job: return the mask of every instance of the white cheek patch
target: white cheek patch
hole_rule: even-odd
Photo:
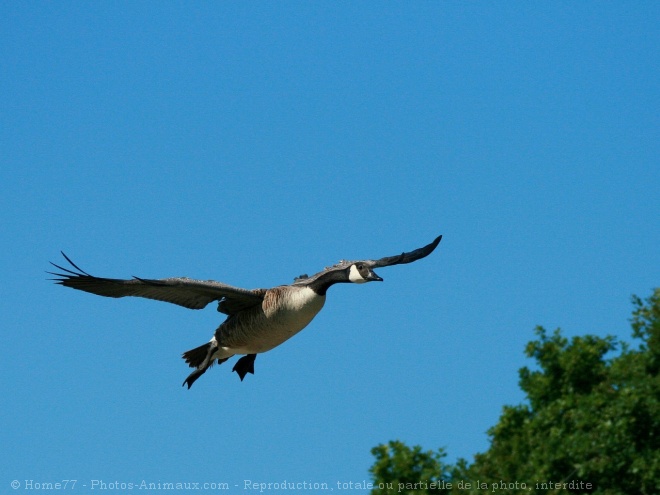
[[[360,274],[355,265],[350,266],[349,277],[349,281],[353,283],[364,283],[368,281]]]

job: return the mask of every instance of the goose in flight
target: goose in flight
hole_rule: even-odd
[[[254,363],[257,354],[268,351],[283,343],[308,325],[324,305],[328,288],[337,283],[363,283],[383,280],[372,269],[394,265],[410,263],[428,256],[442,240],[440,235],[430,244],[412,251],[375,260],[342,261],[311,276],[303,275],[296,278],[292,284],[279,286],[268,289],[242,289],[219,282],[196,280],[184,277],[157,279],[134,278],[125,280],[92,276],[81,269],[63,253],[64,258],[71,266],[71,270],[51,262],[61,273],[47,272],[59,278],[53,279],[57,284],[107,297],[135,296],[168,302],[192,309],[202,309],[212,302],[218,301],[217,311],[228,316],[220,325],[209,342],[183,353],[183,359],[194,370],[182,384],[189,387],[217,361],[219,365],[236,354],[243,355],[235,364],[232,371],[236,371],[242,381],[247,373],[254,373]]]

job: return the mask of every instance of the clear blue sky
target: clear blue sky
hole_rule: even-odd
[[[522,402],[516,370],[529,363],[522,353],[537,323],[573,335],[591,333],[629,338],[630,294],[645,296],[660,283],[660,4],[649,3],[428,2],[382,3],[256,2],[3,2],[0,6],[0,173],[4,285],[0,305],[3,317],[0,491],[7,493],[10,481],[74,479],[106,482],[226,482],[242,494],[243,480],[337,482],[368,480],[371,447],[394,438],[430,449],[446,446],[450,460],[483,451],[503,405]],[[53,285],[44,272],[63,250],[85,270],[101,276],[158,278],[183,275],[252,288],[286,284],[302,272],[313,273],[342,258],[381,257],[425,245],[440,233],[445,237],[433,256],[414,264],[380,270],[385,283],[331,288],[325,309],[302,334],[256,360],[256,373],[241,383],[228,364],[212,369],[189,391],[180,386],[189,371],[180,353],[207,341],[223,318],[211,306],[200,312],[149,300],[103,298]]]

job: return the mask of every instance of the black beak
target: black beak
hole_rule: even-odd
[[[371,269],[367,278],[368,281],[382,281],[384,280],[373,271]]]

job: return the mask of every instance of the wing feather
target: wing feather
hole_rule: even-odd
[[[385,257],[375,260],[355,260],[351,261],[343,260],[332,266],[327,267],[323,270],[311,276],[302,275],[294,279],[294,285],[308,285],[325,273],[338,270],[343,270],[352,264],[359,263],[363,263],[372,268],[376,268],[401,264],[411,263],[427,256],[433,252],[442,239],[442,234],[433,241],[427,245],[409,252],[404,252],[398,255]]]
[[[434,241],[427,245],[409,252],[404,252],[399,255],[386,257],[376,260],[368,260],[364,262],[369,266],[374,268],[410,263],[416,261],[425,257],[432,253],[442,239],[442,235],[439,235]]]
[[[47,272],[59,278],[53,279],[55,283],[68,287],[102,296],[117,298],[128,296],[140,297],[167,302],[192,309],[201,309],[207,306],[211,301],[220,301],[219,310],[227,314],[259,304],[263,301],[262,292],[239,288],[211,280],[205,281],[181,277],[161,279],[147,279],[135,277],[131,279],[117,279],[92,276],[75,265],[63,252],[65,258],[76,271],[63,267],[51,262],[51,264],[64,273]]]

